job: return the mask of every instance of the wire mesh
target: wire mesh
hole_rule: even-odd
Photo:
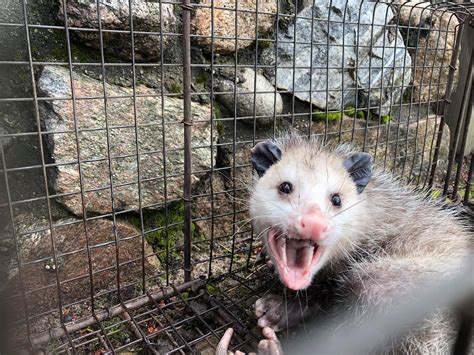
[[[474,156],[467,151],[472,115],[472,11],[472,4],[361,2],[356,10],[332,0],[328,1],[329,10],[341,5],[343,12],[329,11],[325,15],[305,0],[286,3],[275,1],[148,1],[154,7],[155,25],[146,27],[137,13],[143,4],[135,1],[60,1],[48,3],[21,0],[0,16],[0,34],[7,50],[0,54],[0,69],[5,80],[0,94],[2,182],[0,212],[3,220],[2,247],[3,308],[9,309],[14,331],[12,346],[70,353],[136,351],[195,353],[213,350],[226,327],[232,324],[237,330],[235,349],[252,348],[258,338],[250,308],[257,297],[267,291],[270,281],[260,269],[262,243],[252,230],[246,201],[252,176],[248,150],[257,142],[289,130],[305,136],[318,135],[328,143],[351,143],[375,156],[376,164],[412,183],[472,208]],[[118,25],[105,19],[117,3],[126,15]],[[72,6],[89,6],[88,25],[82,25]],[[305,50],[310,60],[295,60]],[[458,73],[463,67],[470,68],[465,76]],[[385,30],[381,41],[373,34]],[[367,63],[362,60],[368,52],[373,53]],[[374,10],[364,18],[367,6]],[[309,41],[298,25],[309,33]],[[454,124],[447,119],[457,114]],[[323,59],[318,66],[315,55]]]

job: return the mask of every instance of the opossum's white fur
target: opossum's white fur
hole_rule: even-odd
[[[368,311],[381,304],[389,304],[394,300],[398,300],[413,287],[437,278],[450,275],[461,267],[464,257],[472,253],[474,236],[454,210],[442,208],[441,204],[416,192],[412,187],[405,186],[392,176],[380,172],[375,165],[371,180],[362,193],[357,194],[355,185],[341,163],[353,150],[347,144],[333,149],[321,146],[317,140],[307,140],[291,136],[276,141],[282,152],[282,159],[270,167],[261,178],[256,177],[250,200],[250,212],[257,233],[261,233],[265,241],[267,228],[277,224],[284,229],[289,214],[310,200],[319,204],[321,209],[326,211],[333,225],[327,242],[327,249],[320,266],[314,273],[313,283],[321,281],[318,277],[331,278],[336,281],[332,283],[333,306],[342,306],[359,318],[363,318]],[[453,337],[453,321],[446,312],[439,312],[417,329],[410,332],[404,339],[386,350],[407,353],[448,353]],[[289,203],[280,197],[276,188],[283,181],[290,181],[301,190],[298,199]],[[339,188],[343,197],[342,214],[330,206],[329,195],[334,188]]]

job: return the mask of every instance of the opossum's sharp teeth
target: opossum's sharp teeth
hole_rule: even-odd
[[[279,236],[278,239],[277,243],[283,263],[286,265],[287,265],[286,245],[287,243],[286,236]]]
[[[311,239],[302,239],[295,235],[283,233],[283,231],[276,227],[271,227],[267,234],[267,240],[268,246],[282,281],[286,286],[294,290],[298,290],[303,289],[309,286],[312,280],[313,271],[319,260],[324,249]]]

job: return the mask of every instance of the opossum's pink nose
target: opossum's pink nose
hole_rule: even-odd
[[[326,218],[319,209],[315,209],[310,212],[299,217],[296,224],[296,228],[301,237],[305,239],[311,239],[316,241],[320,241],[326,238],[329,229],[329,225]]]

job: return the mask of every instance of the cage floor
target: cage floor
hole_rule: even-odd
[[[278,284],[265,265],[258,265],[253,267],[240,270],[215,280],[198,279],[184,285],[164,287],[157,293],[146,293],[137,298],[104,310],[97,311],[88,317],[76,319],[57,328],[50,329],[46,332],[32,336],[30,340],[30,348],[47,353],[72,354],[90,353],[94,354],[117,353],[162,354],[214,354],[217,344],[227,328],[234,327],[234,333],[229,351],[239,350],[248,352],[255,349],[261,334],[257,327],[253,312],[253,305],[256,300]]]

